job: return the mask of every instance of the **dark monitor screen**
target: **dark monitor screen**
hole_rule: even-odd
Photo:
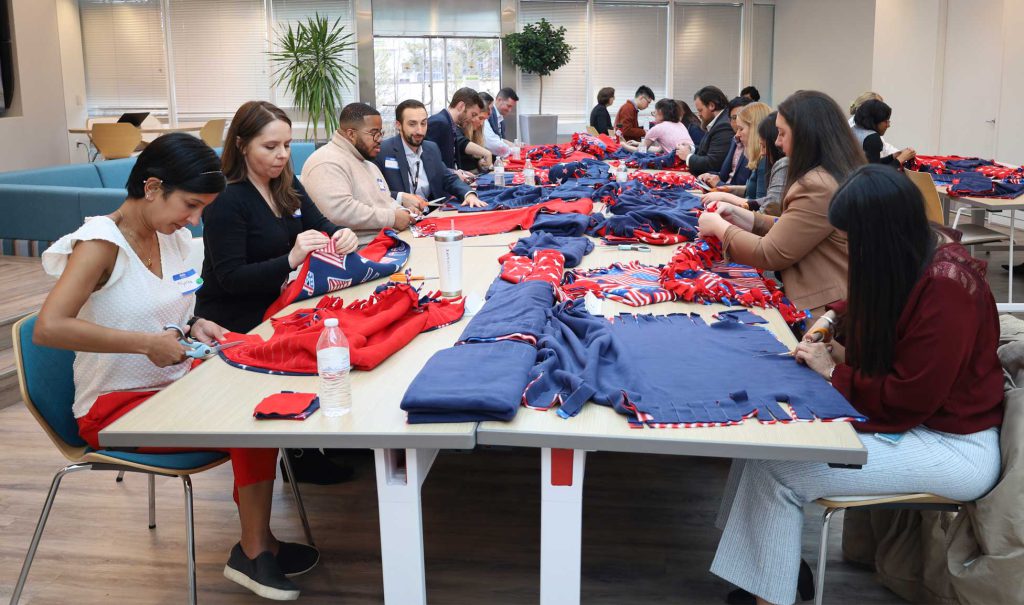
[[[119,123],[129,123],[137,127],[141,127],[143,121],[149,116],[149,112],[131,112],[122,114],[117,121]]]

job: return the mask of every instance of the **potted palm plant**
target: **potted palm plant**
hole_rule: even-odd
[[[569,62],[573,47],[565,41],[566,28],[562,27],[555,28],[544,18],[538,22],[524,25],[521,32],[509,34],[504,39],[512,62],[523,72],[535,74],[539,77],[540,91],[537,114],[519,114],[519,130],[524,141],[531,144],[549,144],[557,142],[557,114],[545,115],[542,110],[543,92],[543,77],[549,75]]]
[[[315,142],[319,140],[321,123],[327,140],[336,129],[340,110],[343,105],[342,90],[355,82],[356,67],[344,57],[356,47],[352,32],[348,34],[338,18],[332,24],[328,18],[317,14],[279,31],[276,42],[277,50],[268,53],[276,66],[274,74],[276,87],[283,85],[286,93],[291,95],[295,108],[307,116],[305,137]]]

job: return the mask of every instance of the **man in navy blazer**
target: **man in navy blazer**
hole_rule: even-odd
[[[427,200],[451,196],[458,198],[465,205],[477,207],[485,205],[471,189],[456,173],[445,167],[440,149],[434,142],[425,139],[428,128],[427,111],[422,102],[415,100],[406,100],[399,104],[395,109],[397,135],[382,142],[379,152],[374,160],[383,174],[392,196],[404,207],[414,211],[426,210]]]
[[[713,86],[705,86],[696,93],[694,97],[696,110],[707,130],[696,149],[686,143],[680,143],[676,150],[677,156],[686,161],[690,173],[696,176],[706,173],[720,170],[730,147],[735,133],[729,119],[728,106],[729,102],[724,93],[718,88]]]
[[[474,89],[463,87],[455,92],[448,107],[431,116],[428,121],[426,139],[436,144],[440,151],[442,162],[449,169],[457,170],[464,167],[459,166],[459,158],[469,142],[461,132],[464,125],[476,119],[481,112],[485,110],[485,104]]]

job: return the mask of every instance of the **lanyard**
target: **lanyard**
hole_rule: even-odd
[[[411,193],[418,195],[418,188],[421,164],[421,160],[417,160],[415,163],[415,175],[410,169]]]

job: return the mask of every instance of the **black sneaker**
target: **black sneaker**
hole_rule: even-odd
[[[275,556],[269,551],[262,552],[254,559],[249,559],[242,550],[240,544],[236,544],[231,552],[223,573],[226,578],[237,583],[264,598],[283,601],[288,600],[296,600],[300,593],[299,588],[283,574]]]
[[[299,543],[279,542],[277,557],[277,562],[284,575],[289,578],[303,574],[311,570],[317,565],[320,555],[318,549],[313,546]]]
[[[289,458],[296,480],[301,483],[310,483],[318,485],[329,485],[341,483],[351,480],[355,470],[349,465],[340,465],[333,462],[317,449],[286,449],[285,453]],[[282,476],[287,483],[288,478],[283,466],[283,459],[281,465]]]

